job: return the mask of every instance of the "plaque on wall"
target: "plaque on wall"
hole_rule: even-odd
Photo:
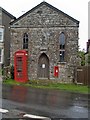
[[[45,68],[45,64],[42,64],[42,68]]]

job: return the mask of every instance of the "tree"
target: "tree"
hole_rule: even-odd
[[[88,55],[88,63],[90,66],[90,52]]]
[[[78,55],[81,59],[81,66],[84,66],[85,64],[85,53],[83,49],[82,51],[78,51]]]

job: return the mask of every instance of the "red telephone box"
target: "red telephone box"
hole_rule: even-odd
[[[57,77],[58,77],[59,73],[59,69],[58,66],[54,66],[54,76]]]
[[[28,69],[27,71],[27,65],[28,55],[26,50],[20,50],[16,52],[15,51],[14,58],[14,76],[15,78],[14,79],[19,82],[27,82],[28,78],[28,71],[27,73]]]

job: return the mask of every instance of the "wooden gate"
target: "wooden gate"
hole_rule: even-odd
[[[77,68],[77,83],[81,83],[85,85],[90,85],[90,66],[81,66]]]
[[[46,54],[44,53],[40,55],[42,56],[39,57],[38,66],[38,78],[45,78],[49,79],[49,60]]]

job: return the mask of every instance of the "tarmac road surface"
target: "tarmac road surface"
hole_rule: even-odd
[[[5,114],[3,114],[3,118],[14,118],[23,117],[19,115],[23,115],[27,114],[31,115],[40,116],[50,118],[83,118],[86,120],[87,117],[88,119],[88,108],[89,108],[88,104],[89,100],[88,95],[85,94],[73,93],[57,90],[40,89],[27,87],[20,86],[16,86],[4,85],[2,87],[2,95],[3,99],[2,104],[2,108],[8,110],[9,112]]]

